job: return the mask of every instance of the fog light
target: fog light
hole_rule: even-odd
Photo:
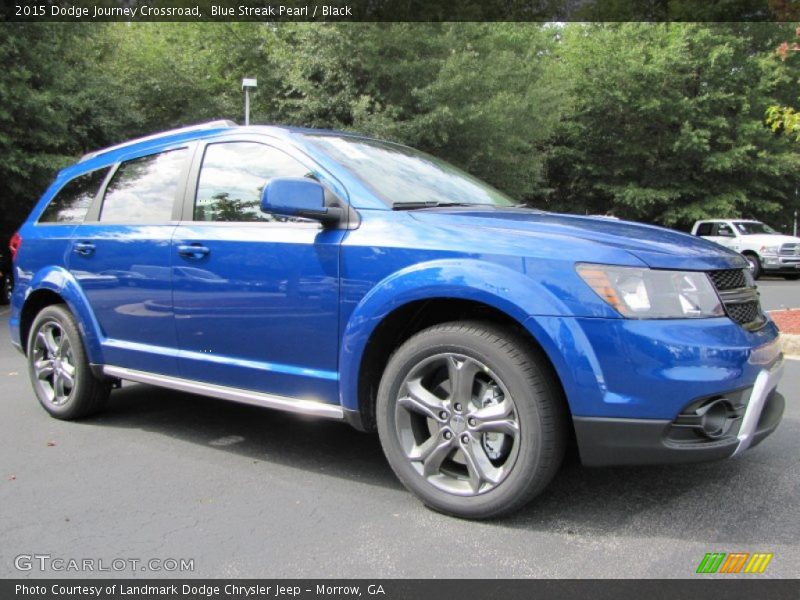
[[[723,436],[726,432],[728,428],[730,412],[728,405],[725,401],[719,400],[707,406],[701,420],[701,426],[704,434],[711,438],[718,438]]]

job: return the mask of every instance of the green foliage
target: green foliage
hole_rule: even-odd
[[[800,114],[794,108],[785,106],[771,106],[767,109],[766,118],[773,131],[781,131],[790,136],[794,136],[797,141],[800,141]]]
[[[314,23],[4,24],[0,29],[0,149],[0,187],[4,238],[17,226],[57,170],[86,151],[159,130],[222,117],[242,121],[241,77],[258,77],[259,86],[252,96],[252,121],[352,130],[410,144],[457,164],[521,200],[547,208],[604,214],[680,226],[700,217],[738,214],[767,217],[792,208],[798,169],[797,147],[763,123],[768,106],[791,106],[797,97],[797,66],[776,59],[774,48],[794,33],[781,24],[664,24],[552,25],[516,23]],[[787,129],[791,114],[782,114],[780,128]]]
[[[20,222],[51,179],[55,171],[69,163],[87,147],[105,144],[114,138],[127,104],[122,87],[93,68],[102,48],[106,28],[102,26],[35,24],[3,24],[0,37],[0,60],[4,66],[0,73],[0,195],[2,199],[2,237]]]
[[[339,26],[306,24],[278,29],[276,47],[284,52],[276,62],[281,82],[274,97],[277,121],[308,126],[352,130],[405,143],[436,154],[463,167],[520,198],[535,196],[542,184],[542,146],[550,136],[560,114],[561,86],[549,74],[545,57],[551,54],[556,41],[554,31],[535,25],[461,23],[457,24],[348,24]]]
[[[763,125],[763,114],[774,88],[771,69],[762,58],[768,48],[753,48],[763,43],[758,30],[749,35],[728,24],[626,24],[568,26],[560,54],[574,105],[558,131],[550,159],[550,176],[557,188],[550,201],[554,207],[594,213],[610,213],[623,218],[685,226],[699,218],[744,215],[765,217],[779,210],[793,195],[799,165],[797,151]]]
[[[787,104],[775,104],[767,108],[766,115],[766,121],[775,132],[780,132],[800,142],[800,113],[793,107]],[[776,49],[776,54],[784,63],[788,62],[796,68],[800,62],[800,25],[795,30],[794,42],[783,40]],[[786,72],[792,73],[794,77],[793,84],[800,84],[800,79],[797,78],[797,72],[784,68],[787,66],[782,64],[780,69],[776,67],[776,71],[782,71],[785,78],[792,78]],[[794,99],[800,102],[800,96]]]

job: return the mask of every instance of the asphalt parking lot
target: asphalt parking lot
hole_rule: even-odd
[[[106,413],[87,421],[68,423],[49,418],[36,402],[28,382],[24,360],[8,342],[7,307],[0,308],[0,435],[2,439],[0,577],[82,576],[86,573],[19,571],[13,565],[18,554],[42,554],[68,559],[193,559],[193,572],[120,572],[126,576],[265,577],[426,577],[451,578],[538,577],[691,577],[706,552],[774,552],[766,574],[737,577],[798,577],[800,566],[800,360],[788,360],[781,389],[788,400],[784,421],[773,436],[738,459],[697,465],[637,468],[585,469],[571,458],[546,492],[519,514],[499,522],[474,523],[442,516],[426,509],[399,485],[384,460],[377,438],[335,423],[305,420],[281,413],[138,385],[128,385],[113,394]],[[764,304],[771,309],[800,296],[800,284],[775,280],[761,285]]]
[[[800,282],[791,282],[775,277],[763,277],[757,282],[760,291],[762,304],[765,310],[777,310],[789,308],[800,308]]]

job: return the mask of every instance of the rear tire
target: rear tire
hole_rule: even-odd
[[[567,439],[566,408],[558,383],[545,357],[520,336],[508,330],[484,322],[450,322],[426,329],[406,341],[391,357],[382,378],[377,398],[376,415],[381,444],[392,468],[402,483],[432,509],[454,516],[479,519],[504,515],[520,508],[543,490],[557,472],[563,457]]]
[[[82,418],[100,411],[108,399],[111,389],[111,382],[99,379],[92,373],[75,319],[65,305],[58,304],[45,307],[36,317],[31,328],[27,346],[29,374],[37,398],[44,409],[53,417],[66,420]]]

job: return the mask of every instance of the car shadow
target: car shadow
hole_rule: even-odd
[[[122,389],[114,391],[106,408],[102,413],[83,423],[106,427],[135,428],[210,447],[257,461],[268,462],[354,480],[367,484],[402,489],[385,460],[377,436],[360,432],[344,424],[322,419],[313,419],[293,414],[145,385],[126,383]]]
[[[778,503],[790,507],[795,493],[781,488],[781,465],[773,465],[775,453],[782,450],[772,447],[764,455],[759,447],[738,459],[686,465],[603,468],[582,468],[575,449],[571,448],[563,466],[547,489],[524,509],[514,515],[486,523],[491,526],[584,536],[651,536],[745,545],[763,542],[796,544],[798,525],[786,523],[787,513],[770,509]],[[402,489],[384,458],[377,435],[362,433],[340,423],[320,420],[138,384],[128,384],[114,393],[106,411],[85,423],[97,426],[140,429],[229,452],[251,460],[281,465],[391,489]],[[780,493],[786,494],[785,503],[781,501]]]
[[[503,521],[506,527],[545,530],[586,537],[612,535],[623,538],[631,536],[691,540],[746,549],[765,544],[771,547],[780,543],[795,545],[800,534],[800,526],[794,516],[794,501],[799,485],[795,482],[797,466],[789,464],[783,451],[769,440],[763,448],[754,448],[741,457],[703,463],[630,467],[586,468],[581,466],[578,459],[568,460],[549,487],[527,507]],[[781,437],[787,439],[786,430]]]

